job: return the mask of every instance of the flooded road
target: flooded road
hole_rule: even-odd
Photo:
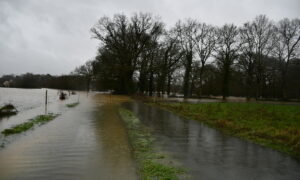
[[[76,107],[63,110],[60,116],[46,124],[24,133],[0,150],[0,179],[105,179],[113,180],[116,179],[132,180],[137,179],[134,160],[132,159],[131,152],[125,128],[117,113],[116,106],[104,104],[98,101],[98,95],[82,95],[80,98],[80,104]],[[53,103],[58,109],[63,108],[64,104]]]
[[[155,142],[162,152],[169,154],[176,160],[182,163],[182,165],[188,168],[192,179],[199,180],[216,180],[223,179],[234,180],[247,179],[251,180],[255,179],[268,180],[300,180],[300,162],[288,156],[268,148],[263,147],[240,139],[228,136],[214,129],[208,127],[196,121],[184,119],[164,110],[159,109],[155,107],[135,102],[131,103],[125,103],[124,106],[134,112],[144,124],[151,128],[156,138]]]

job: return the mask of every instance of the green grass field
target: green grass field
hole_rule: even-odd
[[[164,108],[186,118],[198,120],[223,131],[223,132],[255,142],[289,154],[299,159],[300,159],[300,106],[263,104],[253,103],[204,103],[198,104],[176,103],[155,103],[154,105]]]

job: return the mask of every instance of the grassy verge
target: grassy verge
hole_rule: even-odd
[[[67,107],[71,108],[76,106],[80,103],[78,102],[74,103],[66,104]]]
[[[142,180],[148,180],[152,179],[163,180],[174,180],[179,179],[178,176],[182,175],[186,172],[182,168],[171,166],[163,163],[161,159],[165,158],[165,156],[154,151],[153,143],[153,139],[150,133],[145,130],[140,123],[138,118],[136,118],[132,112],[122,108],[119,111],[119,112],[127,127],[130,140],[133,148],[134,154],[139,166],[139,172]]]
[[[47,122],[52,120],[58,116],[57,114],[48,114],[46,115],[41,115],[34,117],[36,118],[31,119],[27,122],[25,122],[21,124],[14,126],[11,128],[3,130],[2,133],[3,134],[6,136],[14,134],[17,134],[26,131],[30,129],[35,125],[41,125],[46,123]]]
[[[198,104],[176,103],[151,103],[173,112],[184,117],[201,121],[226,133],[246,139],[260,144],[289,154],[299,159],[300,159],[300,106],[279,105],[248,103],[204,103]]]

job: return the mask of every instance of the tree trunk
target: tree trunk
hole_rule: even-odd
[[[203,84],[203,80],[204,66],[205,65],[202,61],[201,66],[201,67],[199,75],[200,80],[200,84],[198,92],[198,97],[201,98],[202,94]]]
[[[231,60],[227,59],[224,65],[223,72],[223,81],[222,92],[223,100],[226,100],[227,96],[228,98],[229,90],[229,84],[230,68],[230,63],[229,61]]]
[[[120,94],[132,94],[134,92],[133,85],[132,77],[133,75],[133,71],[129,70],[122,72],[121,75],[120,80],[120,84],[118,90]]]
[[[285,68],[282,73],[281,88],[281,97],[284,101],[285,100],[287,99],[287,95],[286,90],[287,92],[286,87],[287,75],[286,71],[287,72]]]
[[[146,88],[146,81],[147,83],[146,78],[146,74],[145,73],[141,73],[139,79],[139,92],[143,94]]]
[[[253,86],[252,88],[253,82],[253,74],[251,70],[249,70],[247,74],[246,81],[246,96],[247,100],[250,100],[253,95],[252,92],[253,92],[252,90]]]
[[[87,92],[91,91],[90,90],[90,85],[91,77],[89,76],[86,77],[86,81],[87,85],[86,83],[87,88]]]
[[[149,96],[153,96],[153,71],[150,72],[149,85]]]
[[[186,57],[185,72],[183,86],[184,98],[188,98],[189,96],[190,77],[191,70],[192,58],[193,58],[192,51],[191,51],[187,53]]]
[[[162,78],[162,79],[161,83],[162,81],[161,88],[161,92],[163,96],[165,93],[165,87],[166,79],[166,75],[164,74]]]
[[[171,83],[171,75],[168,75],[168,79],[167,88],[167,95],[169,96],[170,95]]]

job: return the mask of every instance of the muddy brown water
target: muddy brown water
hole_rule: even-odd
[[[286,155],[265,147],[246,141],[226,135],[216,130],[196,121],[183,119],[172,113],[152,106],[136,102],[130,103],[124,103],[123,106],[133,111],[140,119],[144,124],[152,129],[156,139],[155,142],[161,152],[166,153],[170,155],[184,166],[188,168],[191,179],[200,180],[202,179],[207,180],[234,180],[249,180],[300,180],[300,162]]]
[[[0,179],[79,179],[130,180],[137,179],[135,164],[131,152],[125,128],[121,120],[118,115],[117,106],[99,103],[97,95],[82,95],[80,99],[80,104],[73,108],[65,109],[59,117],[41,126],[20,135],[0,150]]]
[[[15,136],[6,144],[4,148],[0,148],[0,179],[85,179],[132,180],[137,179],[136,166],[133,159],[125,127],[118,115],[116,105],[104,102],[112,99],[103,99],[95,94],[79,93],[65,101],[59,101],[55,90],[49,90],[49,99],[48,112],[61,113],[59,117],[48,123],[22,134]],[[267,148],[245,141],[225,135],[196,121],[186,120],[166,111],[147,105],[135,102],[136,103],[124,103],[125,107],[134,111],[143,123],[152,129],[156,138],[155,142],[159,151],[169,154],[173,158],[176,165],[180,164],[188,168],[192,179],[289,179],[300,179],[300,167],[299,162],[290,157]],[[23,122],[37,115],[45,112],[44,105],[44,96],[45,90],[32,90],[0,88],[0,104],[11,102],[17,106],[20,112],[16,116],[0,119],[0,132],[4,129]],[[67,108],[66,104],[79,100],[80,104],[73,108]]]

